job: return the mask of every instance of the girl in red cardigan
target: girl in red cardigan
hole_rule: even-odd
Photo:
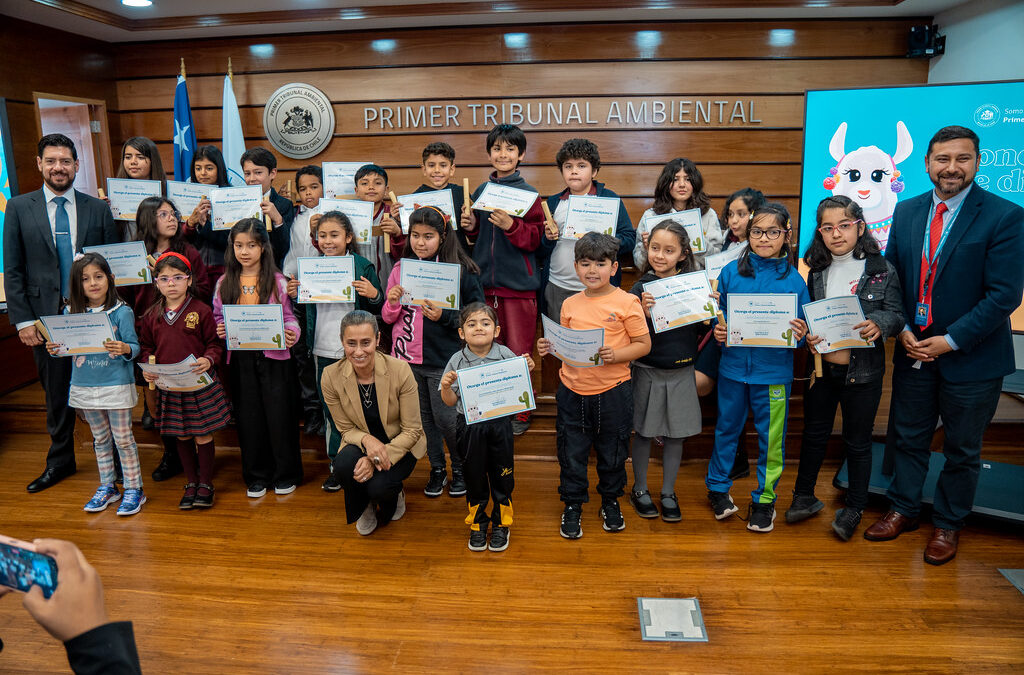
[[[145,363],[152,354],[158,363],[176,364],[191,356],[197,360],[192,369],[196,373],[208,373],[213,383],[198,391],[159,391],[160,416],[159,429],[162,435],[174,435],[178,440],[178,452],[188,480],[179,509],[208,508],[213,505],[214,489],[212,483],[215,453],[212,432],[227,425],[230,418],[229,403],[213,367],[220,358],[223,342],[218,339],[216,325],[211,308],[192,296],[192,270],[188,259],[179,253],[167,252],[158,259],[154,268],[154,275],[160,298],[144,316],[140,324],[139,336],[141,347],[139,358]],[[157,376],[145,373],[146,381],[155,381]]]

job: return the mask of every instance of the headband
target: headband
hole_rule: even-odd
[[[190,273],[192,270],[191,265],[187,258],[183,255],[179,253],[171,251],[167,251],[159,257],[154,265],[154,268],[158,266],[161,261],[169,257],[174,257],[182,261],[186,266]]]
[[[435,210],[441,217],[444,225],[449,225],[451,219],[437,207],[432,205],[424,205],[419,208],[427,208]]]

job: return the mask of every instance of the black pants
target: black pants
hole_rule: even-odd
[[[593,395],[579,395],[560,383],[557,393],[557,452],[560,465],[560,478],[559,493],[562,501],[569,504],[589,501],[587,468],[591,447],[597,455],[598,491],[604,501],[622,496],[627,477],[625,467],[632,427],[632,415],[633,407],[631,382],[625,381],[605,392]]]
[[[509,527],[512,522],[513,513],[510,499],[514,486],[514,437],[512,432],[511,417],[504,417],[468,425],[460,414],[457,421],[458,451],[463,458],[463,467],[467,490],[467,499],[470,513],[466,520],[473,530],[479,530],[481,525],[491,522],[496,526]],[[486,513],[489,498],[493,503],[491,514]]]
[[[315,337],[304,330],[299,339],[290,351],[297,375],[302,414],[302,418],[308,425],[322,419],[321,407],[316,384],[316,368],[312,354],[312,344]],[[295,317],[301,326],[306,327],[306,309],[304,305],[296,303],[292,305]]]
[[[298,422],[297,387],[294,366],[290,360],[268,359],[261,351],[235,351],[232,356],[230,372],[233,379],[232,389],[244,480],[248,486],[258,481],[272,487],[301,484],[303,474],[298,436]]]
[[[850,508],[862,510],[867,507],[868,489],[872,463],[872,430],[882,391],[882,379],[863,384],[846,382],[848,366],[823,362],[823,374],[807,392],[804,398],[805,427],[803,432],[798,473],[793,494],[812,495],[834,424],[837,405],[842,410],[842,437],[847,460],[849,480],[846,502]]]
[[[377,506],[378,528],[387,525],[396,511],[398,496],[403,487],[403,482],[412,472],[417,461],[413,453],[407,453],[387,470],[376,470],[371,478],[364,483],[356,480],[353,475],[356,464],[364,455],[361,448],[351,444],[343,446],[333,461],[333,472],[343,487],[344,492],[347,523],[354,523],[371,503]]]
[[[46,461],[47,468],[75,468],[74,436],[75,412],[68,404],[73,357],[52,358],[43,346],[36,346],[32,350],[40,382],[44,390],[45,398],[47,431],[51,439]]]

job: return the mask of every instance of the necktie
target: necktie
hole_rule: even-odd
[[[58,256],[61,279],[61,293],[64,298],[69,297],[69,283],[70,271],[73,260],[73,245],[71,240],[70,223],[69,217],[66,207],[67,199],[62,196],[57,196],[52,200],[57,206],[55,220],[56,247]]]
[[[943,215],[948,209],[946,202],[940,202],[937,206],[930,224],[929,237],[929,257],[925,259],[922,253],[922,265],[920,285],[920,303],[925,306],[927,312],[925,322],[918,324],[926,328],[932,323],[932,313],[931,309],[932,297],[932,292],[935,282],[935,276],[937,269],[937,250],[944,230]]]

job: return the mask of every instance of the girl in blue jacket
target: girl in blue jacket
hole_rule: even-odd
[[[65,356],[74,359],[68,405],[81,411],[92,431],[101,484],[84,508],[87,512],[103,511],[109,503],[118,501],[122,497],[115,484],[116,475],[113,452],[116,445],[123,473],[124,497],[117,511],[118,515],[125,516],[136,514],[145,502],[136,442],[133,438],[131,412],[137,401],[133,365],[140,348],[136,332],[133,312],[117,295],[114,277],[106,260],[97,253],[87,253],[77,258],[71,266],[69,290],[70,304],[66,311],[73,313],[93,312],[106,314],[113,329],[114,339],[105,343],[106,353]],[[61,357],[68,353],[61,344],[48,341],[45,346],[52,356]]]
[[[716,425],[714,445],[706,479],[708,498],[718,520],[724,519],[738,510],[729,493],[732,482],[728,476],[735,458],[738,439],[747,418],[748,410],[752,409],[759,442],[756,489],[752,493],[747,528],[758,533],[772,531],[775,515],[776,487],[783,469],[784,446],[790,391],[793,378],[793,349],[760,347],[724,346],[719,367],[718,394],[719,413]],[[790,261],[790,215],[783,204],[768,202],[756,210],[747,230],[748,247],[738,260],[729,263],[720,274],[718,288],[720,309],[725,313],[729,295],[735,293],[796,294],[797,318],[790,321],[792,346],[799,346],[808,329],[803,319],[802,306],[810,300],[806,284]],[[715,327],[715,339],[725,344],[729,328],[721,320]]]

